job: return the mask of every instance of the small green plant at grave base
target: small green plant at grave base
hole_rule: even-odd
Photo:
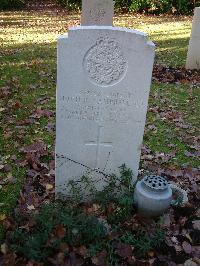
[[[123,195],[125,196],[119,197],[116,201],[116,205],[112,212],[110,213],[108,213],[108,222],[116,225],[123,222],[133,215],[134,211],[135,211],[134,206],[134,202],[133,195],[127,195],[129,196]]]
[[[121,241],[132,246],[134,246],[134,249],[137,256],[144,256],[150,251],[159,248],[164,241],[165,239],[165,231],[162,229],[158,229],[153,233],[155,234],[148,234],[147,232],[143,232],[137,233],[128,232],[124,235],[121,237]]]
[[[180,196],[178,197],[174,200],[172,200],[171,204],[172,206],[181,207],[183,200],[184,199]]]
[[[105,183],[103,189],[100,191],[97,190],[95,186],[97,181],[93,181],[89,176],[85,175],[80,178],[76,180],[70,180],[67,185],[68,187],[69,185],[70,196],[72,200],[77,202],[82,200],[86,192],[86,190],[90,197],[90,198],[99,203],[100,204],[106,205],[107,204],[111,201],[118,199],[120,194],[126,195],[130,195],[134,191],[134,187],[132,181],[132,171],[125,166],[125,164],[123,164],[123,165],[119,167],[120,172],[120,176],[119,177],[113,174],[108,176],[106,174],[104,180]]]
[[[90,178],[86,176],[82,176],[79,180],[71,180],[68,184],[70,192],[70,196],[71,202],[78,204],[84,200],[85,194],[87,194],[90,201],[94,202],[100,205],[103,211],[107,213],[108,217],[108,222],[116,224],[122,223],[124,221],[133,214],[135,210],[134,205],[134,199],[133,197],[134,187],[132,179],[133,174],[131,170],[127,168],[125,164],[124,164],[119,167],[120,176],[113,175],[105,176],[105,183],[104,187],[101,191],[97,191],[95,186],[95,182]],[[110,204],[113,204],[112,212],[108,211]]]
[[[86,194],[88,194],[88,198],[92,199],[97,192],[94,181],[89,177],[87,175],[83,175],[80,179],[76,180],[70,180],[67,185],[67,187],[69,187],[70,198],[71,202],[78,204],[84,201],[84,196],[85,198],[87,197]]]
[[[131,170],[127,168],[125,164],[123,164],[123,165],[119,167],[120,172],[120,176],[118,179],[114,174],[112,177],[109,182],[107,187],[105,187],[103,191],[98,195],[100,204],[107,208],[109,205],[109,203],[113,202],[115,206],[112,212],[110,214],[108,211],[108,222],[116,224],[120,223],[124,221],[133,214],[134,210],[134,201],[133,196],[134,188],[132,179],[133,175]]]
[[[119,177],[115,175],[106,176],[105,186],[102,191],[97,191],[94,184],[92,180],[85,176],[84,176],[78,181],[70,181],[71,192],[72,194],[72,200],[77,203],[84,198],[83,196],[83,192],[88,191],[92,201],[100,205],[104,211],[108,213],[108,222],[112,223],[117,224],[124,221],[133,214],[134,210],[134,203],[133,194],[134,188],[132,180],[133,175],[131,170],[127,168],[125,164],[123,165],[119,167],[120,175]],[[107,210],[111,203],[115,204],[112,212],[108,212]]]
[[[132,180],[133,177],[133,173],[131,169],[127,168],[125,164],[123,164],[118,168],[120,169],[121,179],[121,185],[125,186],[127,188],[129,192],[133,192],[134,188]]]
[[[99,197],[99,200],[106,201],[105,204],[111,198],[115,199],[119,197],[119,194],[124,195],[128,195],[134,192],[134,188],[132,180],[133,175],[131,170],[128,168],[127,168],[125,164],[122,164],[119,168],[120,175],[119,177],[115,175],[114,174],[107,177],[106,181],[107,185],[105,185],[104,189],[95,197]]]
[[[173,198],[171,202],[171,206],[177,207],[181,207],[184,203],[184,198],[183,194],[180,194],[180,191],[172,190],[173,191],[172,195],[172,199]]]
[[[80,184],[82,183],[72,180],[70,180],[67,185],[69,188],[69,189],[71,196],[71,201],[77,204],[81,202],[83,199],[83,197],[81,193],[81,188]]]
[[[119,258],[116,254],[116,251],[113,244],[114,244],[114,241],[108,241],[106,244],[106,249],[108,254],[107,256],[107,260],[109,263],[107,264],[113,266],[117,265],[121,265]]]
[[[98,221],[96,217],[86,215],[77,208],[73,208],[72,206],[67,206],[61,202],[44,206],[40,213],[32,217],[32,220],[35,224],[34,228],[28,230],[20,228],[15,229],[11,237],[11,249],[18,254],[22,255],[29,260],[34,260],[40,262],[45,262],[45,258],[55,255],[55,250],[59,250],[62,243],[66,243],[70,246],[86,246],[87,248],[91,245],[98,246],[97,250],[102,248],[101,244],[107,235],[107,231],[104,225]],[[22,220],[22,217],[16,217],[17,221]]]
[[[99,243],[96,245],[91,245],[88,250],[91,257],[95,256],[97,253],[102,251],[103,249],[106,253],[106,255],[104,259],[104,264],[102,265],[107,265],[112,266],[121,265],[121,262],[119,257],[116,253],[115,245],[115,241],[117,244],[117,241],[109,240],[106,239],[106,241]]]

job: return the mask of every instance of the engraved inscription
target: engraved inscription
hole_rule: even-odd
[[[89,90],[82,90],[79,94],[72,96],[64,96],[61,98],[62,104],[61,113],[60,111],[62,119],[79,120],[88,120],[95,121],[100,123],[105,122],[109,122],[126,123],[130,120],[133,115],[132,110],[133,112],[133,107],[137,110],[142,110],[145,106],[143,102],[134,101],[136,100],[133,94],[128,92],[126,93],[103,93],[99,91],[98,93],[92,92]],[[139,120],[135,122],[140,122]]]
[[[104,9],[91,9],[89,12],[90,17],[91,21],[98,23],[100,23],[103,19],[106,13]]]
[[[127,62],[124,56],[121,48],[119,44],[113,39],[104,36],[99,38],[94,46],[89,49],[84,58],[83,63],[83,67],[89,78],[93,83],[102,86],[108,86],[113,85],[119,82],[124,76],[126,72],[127,68]]]

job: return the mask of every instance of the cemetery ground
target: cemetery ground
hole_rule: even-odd
[[[191,17],[173,16],[116,15],[113,25],[133,28],[146,32],[157,47],[150,98],[140,165],[140,177],[148,172],[157,173],[176,183],[188,192],[189,204],[180,208],[178,199],[166,214],[156,219],[145,219],[136,214],[132,202],[132,187],[130,183],[130,171],[124,167],[121,168],[121,189],[126,191],[126,197],[115,197],[112,193],[116,178],[112,179],[105,191],[96,197],[92,204],[78,204],[79,189],[74,194],[76,201],[62,205],[62,203],[54,203],[54,152],[55,130],[55,95],[56,73],[56,38],[71,26],[79,24],[79,16],[75,14],[66,15],[64,12],[53,10],[44,12],[36,11],[0,12],[0,35],[1,45],[0,58],[1,62],[0,69],[0,115],[1,119],[0,136],[0,227],[1,250],[0,265],[180,265],[198,265],[200,235],[199,182],[198,168],[199,144],[198,132],[200,112],[199,100],[200,73],[196,71],[186,71],[184,67],[191,28]],[[42,212],[38,212],[43,203],[51,203]],[[89,182],[86,178],[83,182]]]

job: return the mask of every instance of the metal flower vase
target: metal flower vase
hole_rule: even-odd
[[[142,180],[137,182],[134,195],[134,199],[136,204],[138,208],[138,212],[145,216],[158,216],[163,214],[165,210],[169,208],[172,198],[172,190],[168,184],[168,182],[163,177],[154,175],[148,175],[150,176],[145,176]]]

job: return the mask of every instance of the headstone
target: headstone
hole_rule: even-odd
[[[98,190],[102,189],[105,180],[109,174],[118,174],[119,167],[124,164],[133,171],[133,180],[137,177],[147,109],[154,56],[154,44],[148,40],[144,33],[133,30],[108,26],[79,26],[69,30],[68,34],[61,35],[58,39],[58,57],[57,90],[56,141],[56,194],[68,197],[70,193],[68,184],[69,180],[75,180],[86,174],[94,181]]]
[[[194,13],[192,28],[192,30],[189,45],[187,56],[186,67],[188,69],[200,69],[200,7],[196,7]]]
[[[83,0],[82,5],[82,9],[81,24],[82,26],[97,25],[103,25],[112,26],[113,24],[114,7],[114,3],[113,0]]]

